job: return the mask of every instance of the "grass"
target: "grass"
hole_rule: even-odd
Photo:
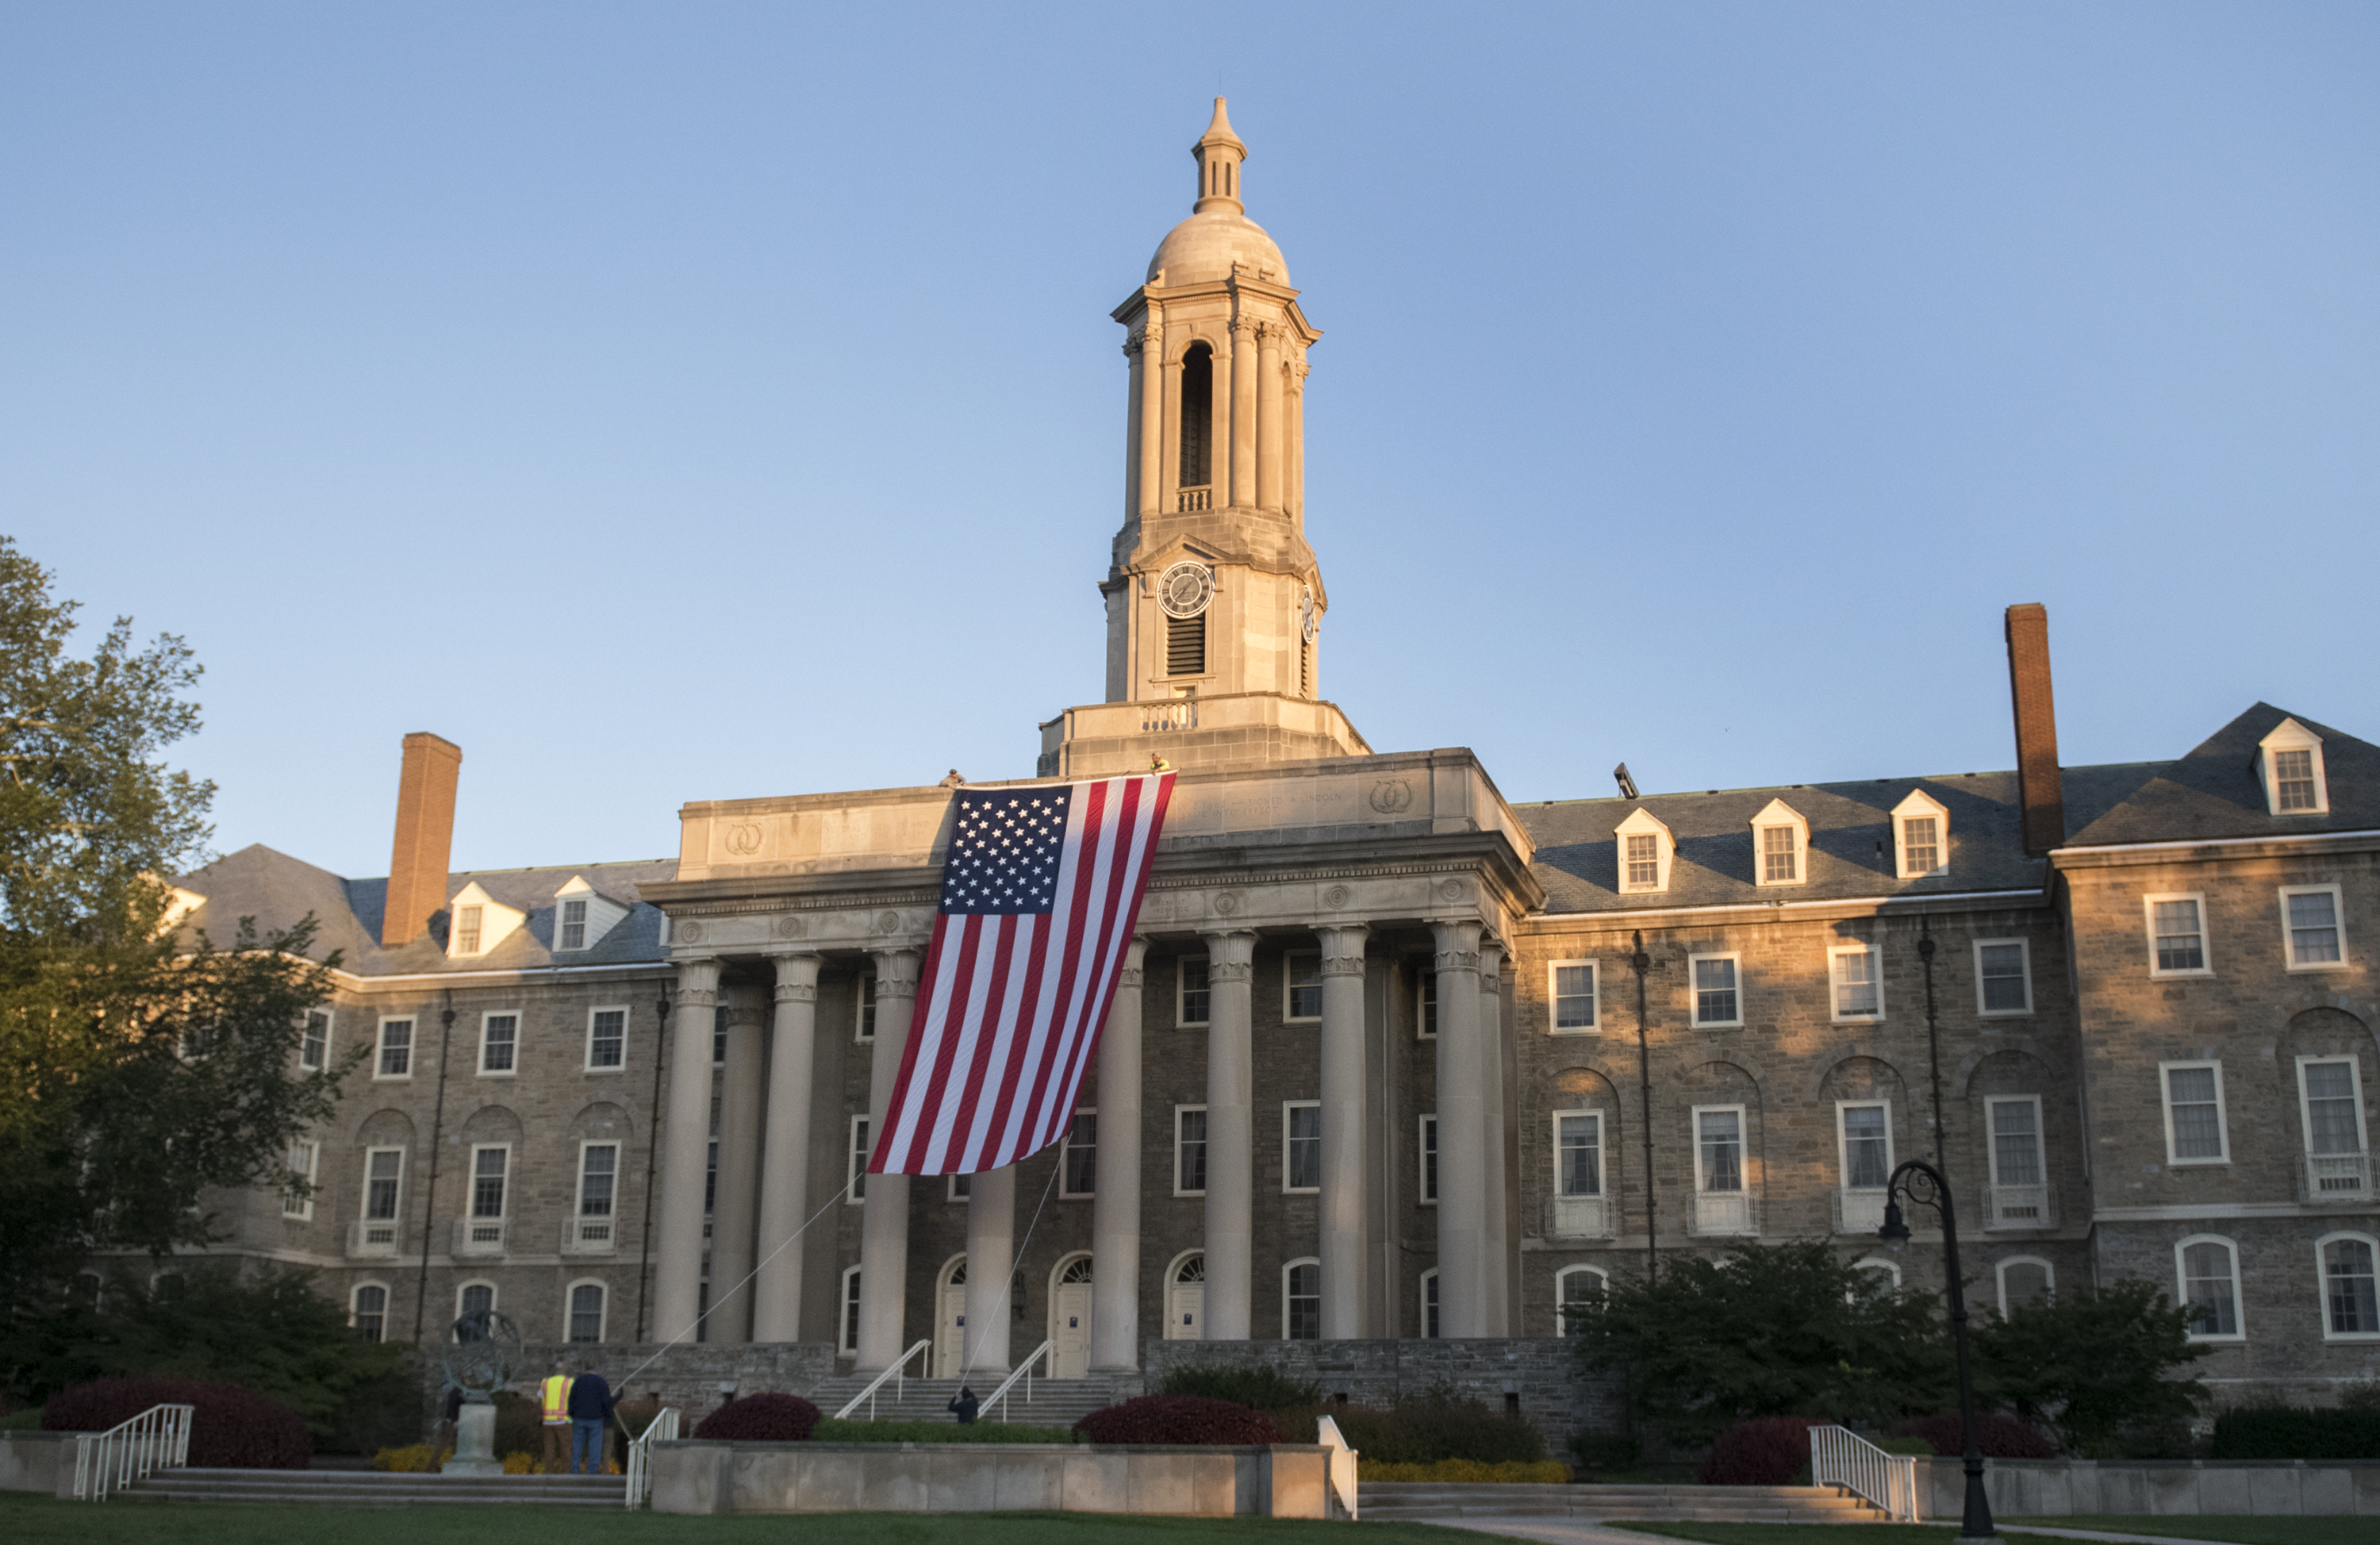
[[[2380,1545],[2380,1519],[2348,1516],[2160,1516],[2077,1515],[1995,1520],[2002,1535],[2034,1545],[2059,1545],[2059,1537],[2025,1534],[2023,1524],[2116,1533],[2133,1533],[2228,1542],[2232,1545]],[[1947,1545],[1958,1536],[1956,1526],[1754,1524],[1662,1521],[1615,1523],[1611,1527],[1706,1545]]]
[[[705,1516],[515,1504],[427,1504],[370,1509],[312,1504],[77,1503],[30,1493],[0,1492],[0,1538],[15,1545],[317,1545],[333,1532],[341,1545],[420,1545],[425,1539],[499,1540],[509,1545],[775,1545],[797,1536],[803,1545],[1347,1545],[1345,1525],[1309,1520],[1172,1518],[1038,1512],[922,1515],[880,1513]],[[1481,1545],[1481,1535],[1421,1524],[1384,1523],[1362,1526],[1363,1545]]]

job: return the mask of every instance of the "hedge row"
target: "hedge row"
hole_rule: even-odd
[[[800,1442],[809,1439],[822,1417],[819,1407],[806,1399],[786,1393],[757,1393],[728,1401],[704,1417],[690,1434],[696,1439],[766,1442]]]
[[[302,1469],[309,1467],[312,1445],[305,1417],[295,1409],[239,1385],[188,1380],[118,1377],[92,1381],[52,1395],[43,1408],[42,1427],[52,1431],[106,1431],[160,1404],[187,1404],[194,1406],[188,1462],[194,1467]]]
[[[1488,1463],[1456,1459],[1427,1464],[1379,1463],[1359,1454],[1358,1467],[1360,1480],[1367,1482],[1395,1482],[1536,1484],[1567,1484],[1573,1478],[1569,1466],[1557,1461]]]
[[[2014,1417],[2003,1414],[1984,1414],[1976,1418],[1979,1446],[1984,1457],[2012,1459],[2047,1459],[2057,1457],[2060,1451],[2057,1442],[2038,1429]],[[1943,1413],[1929,1417],[1906,1418],[1894,1424],[1894,1435],[1920,1438],[1929,1442],[1936,1456],[1963,1456],[1964,1442],[1962,1418],[1956,1413]]]
[[[2215,1422],[2209,1457],[2216,1459],[2380,1459],[2380,1411],[2347,1408],[2313,1408],[2268,1405],[2238,1408],[2219,1414]]]
[[[1120,1444],[1188,1444],[1209,1445],[1275,1444],[1284,1441],[1269,1416],[1226,1401],[1198,1397],[1157,1395],[1134,1398],[1087,1415],[1073,1429],[1087,1442]]]

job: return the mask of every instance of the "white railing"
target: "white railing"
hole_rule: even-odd
[[[2047,1184],[2017,1186],[1997,1185],[1985,1187],[1984,1228],[1987,1231],[2019,1231],[2048,1229],[2056,1225],[2055,1194]]]
[[[1882,1187],[1841,1187],[1833,1192],[1834,1229],[1836,1233],[1875,1235],[1883,1225],[1888,1192]]]
[[[2370,1156],[2362,1151],[2338,1153],[2304,1154],[2301,1174],[2301,1200],[2318,1204],[2367,1203],[2373,1193]]]
[[[1184,699],[1148,703],[1143,707],[1141,728],[1144,733],[1196,729],[1198,724],[1196,700]]]
[[[502,1219],[472,1218],[455,1219],[453,1233],[453,1253],[456,1255],[501,1255],[504,1251],[505,1221]]]
[[[1750,1235],[1758,1233],[1754,1222],[1754,1202],[1748,1192],[1697,1192],[1694,1200],[1694,1233],[1698,1235]]]
[[[1044,1378],[1054,1378],[1054,1340],[1046,1340],[1034,1349],[980,1405],[986,1410],[998,1402],[1002,1407],[1001,1421],[1007,1421],[1006,1401],[1012,1388],[1022,1379],[1026,1383],[1024,1400],[1029,1405],[1032,1400],[1032,1370],[1035,1364],[1047,1356],[1049,1369]]]
[[[1347,1445],[1333,1418],[1328,1416],[1318,1417],[1318,1442],[1327,1448],[1328,1500],[1336,1502],[1350,1522],[1358,1519],[1358,1454]]]
[[[663,1407],[639,1435],[629,1443],[627,1453],[625,1505],[632,1510],[642,1507],[649,1502],[651,1488],[650,1444],[655,1442],[675,1441],[679,1436],[682,1413],[678,1407]]]
[[[82,1436],[77,1444],[74,1497],[78,1500],[103,1502],[111,1490],[121,1490],[159,1468],[186,1466],[195,1406],[186,1404],[160,1404],[104,1432]]]
[[[881,1372],[834,1415],[835,1419],[848,1419],[864,1402],[868,1405],[870,1421],[874,1419],[875,1409],[874,1399],[880,1386],[889,1380],[896,1382],[896,1402],[905,1391],[906,1363],[929,1352],[933,1344],[931,1338],[921,1338],[899,1356],[892,1365]]]
[[[1211,506],[1212,485],[1180,488],[1177,493],[1177,513],[1189,513],[1209,510]]]
[[[346,1253],[350,1257],[395,1257],[398,1252],[401,1226],[398,1220],[358,1220],[349,1224]]]
[[[1546,1236],[1551,1238],[1604,1238],[1612,1236],[1614,1230],[1614,1210],[1606,1198],[1598,1196],[1555,1196],[1547,1198]]]
[[[565,1255],[608,1255],[616,1253],[617,1247],[615,1220],[610,1217],[574,1217],[564,1220],[559,1251]]]
[[[1840,1426],[1822,1426],[1810,1429],[1813,1484],[1841,1487],[1862,1497],[1887,1513],[1893,1522],[1918,1523],[1915,1456],[1890,1454]]]

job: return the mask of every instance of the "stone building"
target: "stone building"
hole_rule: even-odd
[[[1244,213],[1244,148],[1219,103],[1195,151],[1198,197],[1123,304],[1129,394],[1122,520],[1105,575],[1107,697],[1041,724],[1037,779],[1095,778],[1168,761],[1182,773],[1152,882],[1084,1105],[1066,1141],[1002,1173],[858,1180],[911,1017],[952,799],[944,785],[686,804],[674,858],[490,873],[446,872],[460,752],[431,736],[407,737],[390,880],[348,882],[260,846],[181,879],[192,926],[317,915],[344,963],[305,1055],[362,1057],[339,1121],[291,1155],[312,1194],[230,1198],[234,1252],[315,1265],[374,1333],[407,1338],[491,1302],[540,1341],[707,1344],[661,1355],[660,1370],[733,1368],[788,1388],[887,1369],[913,1346],[936,1375],[997,1372],[1042,1346],[1056,1376],[1130,1381],[1188,1355],[1257,1356],[1311,1370],[1377,1369],[1397,1342],[1463,1343],[1474,1386],[1560,1383],[1563,1318],[1651,1258],[1813,1237],[1914,1289],[1941,1287],[1937,1234],[1896,1253],[1876,1242],[1888,1174],[1913,1156],[1946,1169],[1983,1304],[2140,1275],[2195,1307],[2217,1386],[2319,1388],[2380,1370],[2366,1073],[2376,1073],[2369,922],[2380,906],[2380,750],[2263,703],[2173,761],[2060,767],[2042,609],[2008,613],[2017,770],[1643,796],[1511,805],[1468,750],[1374,751],[1320,687],[1325,588],[1304,527],[1303,402],[1317,331],[1274,242]]]

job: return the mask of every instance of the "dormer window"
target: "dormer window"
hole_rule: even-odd
[[[476,955],[481,953],[481,943],[484,908],[479,905],[455,908],[455,953],[458,955]]]
[[[2268,802],[2268,813],[2277,816],[2324,814],[2328,812],[2326,782],[2321,739],[2292,718],[2286,718],[2260,742],[2259,772]]]
[[[562,902],[560,936],[557,944],[558,949],[574,951],[583,949],[586,943],[586,921],[587,905],[585,899],[574,899]]]
[[[588,950],[601,941],[618,922],[629,915],[630,908],[596,893],[583,876],[574,876],[555,892],[554,952],[572,953]]]
[[[1620,889],[1622,894],[1651,894],[1664,892],[1669,888],[1670,867],[1676,846],[1670,830],[1647,810],[1639,807],[1615,828]]]
[[[447,952],[453,957],[477,956],[493,952],[527,921],[527,913],[495,901],[476,880],[467,884],[450,904],[452,919]]]
[[[1891,811],[1895,840],[1897,877],[1911,880],[1947,872],[1949,865],[1948,809],[1921,790],[1914,790]]]
[[[1755,841],[1755,883],[1764,886],[1806,883],[1807,867],[1809,831],[1805,818],[1780,800],[1773,800],[1751,821]]]

